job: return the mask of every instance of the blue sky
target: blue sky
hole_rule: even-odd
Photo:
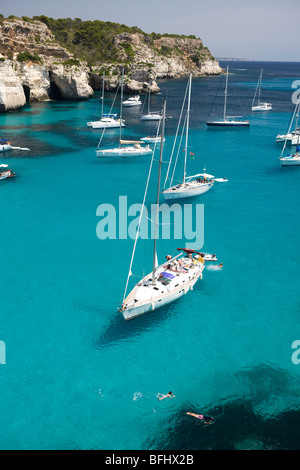
[[[38,0],[11,0],[0,7],[0,12],[5,16],[12,14],[19,16],[45,15],[55,18],[77,17],[83,20],[96,20],[111,21],[125,24],[129,26],[137,26],[149,33],[153,31],[163,33],[193,34],[200,38],[216,57],[236,57],[261,60],[300,61],[299,44],[300,35],[299,31],[300,5],[300,0],[204,0],[152,0],[148,2],[141,0],[52,0],[48,2],[42,2]]]

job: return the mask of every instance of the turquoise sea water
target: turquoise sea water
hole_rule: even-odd
[[[123,295],[134,240],[99,240],[96,235],[96,208],[104,202],[118,206],[119,195],[128,196],[128,205],[142,201],[150,161],[149,157],[103,162],[94,155],[101,132],[86,128],[97,107],[98,96],[86,102],[51,102],[32,104],[17,112],[0,115],[0,133],[16,146],[30,147],[30,153],[14,151],[1,156],[1,162],[10,164],[17,174],[16,179],[0,182],[1,209],[0,338],[6,345],[6,365],[0,365],[0,449],[237,449],[246,448],[283,449],[300,447],[299,366],[292,363],[292,342],[299,339],[299,294],[300,168],[281,168],[278,159],[282,146],[275,143],[275,136],[286,131],[293,109],[291,98],[293,81],[300,78],[300,63],[230,63],[228,113],[238,115],[243,113],[252,121],[249,129],[208,129],[205,124],[208,117],[222,113],[224,77],[193,79],[189,146],[196,159],[188,161],[188,173],[193,174],[205,169],[218,177],[228,177],[228,183],[219,184],[195,202],[205,204],[205,251],[215,252],[224,264],[222,272],[205,269],[203,279],[184,298],[167,307],[127,323],[116,309]],[[187,79],[160,81],[161,95],[153,96],[151,109],[160,109],[163,98],[167,98],[168,116],[166,131],[165,160],[169,157]],[[156,124],[140,123],[140,109],[124,109],[123,116],[126,120],[125,137],[141,137],[155,132]],[[152,270],[152,241],[143,240],[138,245],[133,271],[137,276]],[[261,66],[264,70],[262,99],[273,103],[273,112],[252,115],[250,108]],[[161,240],[158,252],[160,261],[185,241]],[[209,427],[186,415],[187,410],[215,416],[215,423]],[[155,202],[157,161],[146,204]],[[118,130],[106,132],[103,144],[108,146],[117,144]],[[158,402],[156,394],[170,391],[176,395],[175,399]],[[108,94],[105,103],[107,111],[114,96]]]

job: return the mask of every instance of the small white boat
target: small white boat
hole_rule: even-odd
[[[252,106],[252,111],[268,111],[272,110],[272,106],[271,103],[264,102],[260,102],[260,104],[258,105]]]
[[[116,114],[109,112],[108,114],[104,114],[103,110],[104,108],[104,99],[105,77],[105,72],[103,72],[102,89],[102,94],[101,101],[102,99],[101,111],[101,118],[96,120],[87,122],[87,126],[92,128],[95,129],[101,129],[118,128],[121,126],[125,126],[124,122],[125,122],[122,118],[119,119],[117,114]],[[119,85],[118,87],[115,94],[115,97],[111,107],[112,109],[119,89]]]
[[[143,120],[152,121],[157,121],[162,119],[162,115],[158,112],[151,112],[147,114],[142,116],[141,118],[142,122]]]
[[[137,96],[129,97],[127,100],[123,101],[123,106],[126,107],[132,107],[142,105],[142,103],[139,95],[135,95]]]
[[[4,164],[1,164],[0,167],[0,180],[2,180],[16,176],[15,175],[15,173],[10,169],[8,169],[8,165]]]
[[[272,104],[270,103],[265,102],[261,102],[260,97],[261,97],[261,93],[262,77],[263,70],[262,68],[260,74],[259,78],[254,96],[252,104],[252,111],[268,111],[272,110]],[[254,104],[256,99],[256,95],[257,97],[257,104]]]
[[[250,124],[249,120],[241,119],[243,117],[239,116],[227,116],[227,106],[228,84],[228,72],[229,68],[227,65],[226,76],[225,91],[224,108],[223,115],[223,119],[213,120],[215,121],[209,121],[207,122],[207,126],[214,127],[246,127],[250,126]]]
[[[140,117],[142,121],[148,120],[146,121],[159,121],[162,119],[162,115],[161,112],[151,112],[150,109],[150,99],[151,101],[150,94],[150,88],[149,86],[148,99],[148,113]]]
[[[140,139],[141,141],[149,143],[160,143],[161,141],[161,136],[146,136],[148,137],[144,137]],[[165,142],[165,138],[164,137],[163,142]]]
[[[108,157],[123,157],[142,156],[151,155],[153,152],[149,145],[145,147],[140,146],[145,142],[139,141],[130,141],[120,140],[120,146],[115,148],[98,150],[97,148],[96,153],[97,157],[107,158]]]
[[[286,156],[281,158],[280,160],[281,166],[299,166],[300,164],[300,154],[298,153],[294,153],[296,154]]]
[[[120,120],[117,116],[118,115],[104,115],[100,120],[96,121],[89,122],[87,123],[88,127],[92,127],[94,129],[102,129],[115,128],[119,128],[120,126],[125,127],[124,120]]]
[[[29,148],[25,148],[19,147],[11,146],[11,143],[7,141],[8,140],[4,138],[0,138],[0,152],[4,152],[12,150],[28,151],[30,150]]]

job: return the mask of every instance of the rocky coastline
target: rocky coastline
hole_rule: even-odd
[[[114,36],[114,45],[119,51],[119,62],[103,63],[92,66],[88,66],[87,62],[75,58],[73,54],[59,44],[47,25],[38,20],[28,21],[14,18],[0,21],[0,112],[12,111],[20,108],[30,101],[42,101],[51,99],[74,100],[85,100],[93,96],[94,91],[101,88],[103,71],[105,71],[105,90],[112,91],[116,89],[120,80],[121,70],[125,68],[124,92],[130,94],[140,94],[149,92],[154,93],[160,92],[156,80],[162,78],[175,78],[186,76],[191,72],[195,76],[220,75],[223,71],[216,60],[212,57],[208,49],[204,48],[200,39],[196,39],[176,37],[162,37],[153,41],[150,46],[146,37],[139,33],[122,33]],[[131,57],[127,55],[130,47]]]

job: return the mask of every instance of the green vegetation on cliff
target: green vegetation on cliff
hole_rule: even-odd
[[[74,54],[74,56],[89,63],[91,65],[98,63],[109,62],[119,62],[120,56],[120,51],[114,43],[114,37],[119,34],[124,33],[139,33],[143,35],[147,43],[152,46],[154,40],[164,37],[177,38],[184,38],[196,39],[194,35],[189,36],[173,34],[159,34],[155,33],[147,34],[135,26],[131,27],[121,24],[96,20],[92,21],[83,21],[79,18],[72,19],[68,18],[64,19],[54,19],[43,15],[41,16],[34,16],[32,20],[39,20],[46,24],[54,35],[58,43]],[[127,55],[129,60],[133,58],[135,53],[130,44],[122,43],[121,46]],[[161,51],[164,55],[168,55],[171,51]]]

